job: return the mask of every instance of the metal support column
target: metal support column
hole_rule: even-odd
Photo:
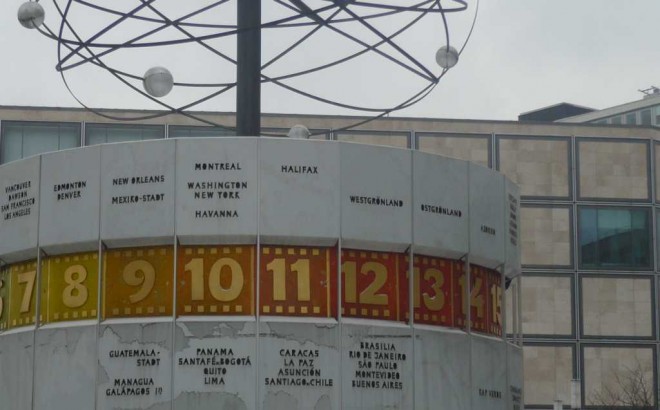
[[[238,24],[237,45],[237,86],[236,121],[237,135],[244,136],[259,136],[261,127],[260,120],[261,112],[260,108],[261,80],[261,0],[238,0],[237,5],[237,20]]]

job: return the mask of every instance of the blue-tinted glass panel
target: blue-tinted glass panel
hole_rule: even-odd
[[[635,112],[626,114],[626,124],[629,125],[637,125],[636,114]]]
[[[622,124],[622,118],[621,116],[611,117],[611,124],[619,125]]]
[[[75,123],[19,122],[8,121],[3,123],[2,130],[2,145],[0,148],[0,163],[5,163],[38,154],[76,147],[80,146],[80,125]]]
[[[645,110],[641,111],[640,115],[641,119],[641,125],[650,126],[652,121],[651,118],[652,118],[650,109]]]
[[[580,208],[579,215],[580,268],[646,268],[650,267],[651,258],[650,219],[648,210],[642,209],[600,208]]]
[[[234,136],[236,131],[215,127],[192,126],[169,126],[169,138],[203,137],[217,137]]]
[[[87,124],[85,128],[86,145],[95,145],[105,143],[125,142],[132,141],[138,141],[164,138],[164,127],[157,125],[146,125],[102,124]]]

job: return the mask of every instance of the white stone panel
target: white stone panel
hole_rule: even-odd
[[[53,410],[94,409],[95,400],[96,344],[96,325],[61,328],[41,329],[37,331],[36,354],[35,388],[34,410]]]
[[[339,336],[338,327],[334,324],[260,322],[259,363],[259,408],[271,410],[336,410],[340,409],[338,398],[340,383],[339,363],[341,359],[339,348]],[[299,371],[308,372],[308,376],[291,375]]]
[[[418,409],[430,410],[440,408],[444,410],[470,410],[470,370],[468,365],[470,361],[470,345],[468,336],[460,332],[425,330],[417,328],[415,334],[415,404]]]
[[[504,220],[506,235],[505,250],[506,248],[505,274],[509,277],[514,277],[521,273],[520,228],[521,219],[520,216],[520,190],[518,186],[509,179],[505,177],[504,188],[505,186],[504,201],[505,210]]]
[[[262,243],[289,245],[331,246],[337,242],[339,235],[339,144],[329,141],[295,140],[276,138],[264,138],[259,142],[260,160],[260,233]]]
[[[89,251],[98,249],[100,206],[100,147],[96,146],[83,149],[67,150],[42,155],[40,205],[39,244],[46,252],[56,254]]]
[[[471,355],[472,377],[472,383],[471,392],[473,409],[506,410],[508,388],[506,381],[507,368],[506,351],[506,346],[503,341],[492,338],[472,336],[471,341],[472,357]]]
[[[32,402],[33,374],[33,338],[34,336],[32,331],[22,331],[17,333],[3,334],[0,338],[0,410],[32,409]]]
[[[97,394],[97,409],[140,409],[171,410],[172,340],[172,323],[132,323],[105,325],[100,327],[98,359],[99,367]]]
[[[32,157],[32,158],[0,166],[0,258],[8,263],[15,262],[36,257],[36,250],[38,238],[39,198],[40,157]]]
[[[524,387],[523,368],[523,355],[522,348],[512,345],[508,345],[508,378],[509,382],[508,401],[508,405],[507,409],[512,410],[523,410],[523,391]]]
[[[412,331],[407,327],[383,327],[363,325],[353,325],[343,324],[342,334],[342,408],[346,410],[370,409],[374,410],[387,409],[411,409],[413,404],[413,364]]]
[[[469,207],[470,229],[470,262],[489,268],[495,268],[504,262],[504,242],[506,238],[504,222],[504,177],[495,171],[473,164],[469,164]]]
[[[104,145],[101,149],[102,174],[101,179],[101,237],[111,247],[120,247],[138,243],[142,246],[161,244],[171,242],[174,234],[174,186],[175,164],[175,140],[168,141],[156,141],[136,142]]]
[[[457,259],[468,253],[468,189],[468,163],[460,160],[414,151],[413,156],[414,237],[415,253]]]
[[[183,410],[194,409],[198,410],[227,409],[256,409],[256,400],[254,384],[258,364],[256,354],[256,322],[183,322],[179,321],[176,326],[175,340],[174,375],[174,408]]]
[[[411,167],[412,155],[410,150],[345,143],[341,145],[341,234],[344,247],[350,248],[401,252],[408,248],[411,242]]]
[[[257,228],[257,138],[189,138],[177,140],[176,167],[177,172],[176,193],[176,223],[177,234],[182,244],[239,244],[256,242]]]

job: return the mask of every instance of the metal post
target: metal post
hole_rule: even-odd
[[[553,410],[563,410],[563,401],[561,400],[556,400],[554,401]]]
[[[237,5],[237,21],[238,25],[237,42],[237,86],[236,121],[237,135],[244,136],[259,136],[261,127],[260,123],[261,61],[261,0],[238,0]]]
[[[571,379],[571,410],[577,410],[581,409],[581,384],[579,379]]]

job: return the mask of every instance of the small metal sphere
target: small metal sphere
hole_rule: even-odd
[[[289,131],[287,135],[287,137],[297,139],[308,139],[311,135],[311,133],[308,128],[303,125],[297,124],[299,125],[294,125]]]
[[[44,21],[45,17],[45,12],[42,6],[36,2],[30,1],[24,3],[19,7],[17,15],[19,21],[22,26],[29,29],[34,29],[42,25]]]
[[[148,94],[154,97],[158,98],[166,96],[173,88],[173,77],[170,71],[163,67],[155,66],[146,71],[143,78],[143,87]]]
[[[454,67],[457,63],[459,58],[459,54],[455,48],[450,46],[442,46],[436,53],[436,61],[441,68],[448,69]]]

